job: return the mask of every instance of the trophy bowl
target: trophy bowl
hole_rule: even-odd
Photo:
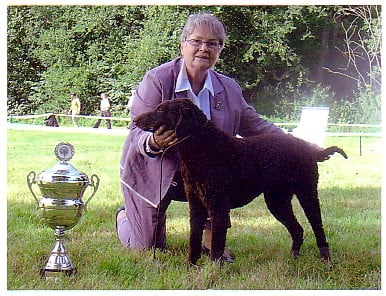
[[[72,263],[64,245],[64,238],[65,232],[77,225],[83,214],[86,209],[87,205],[96,192],[99,186],[99,179],[97,175],[93,174],[89,179],[87,175],[79,171],[68,162],[74,156],[74,149],[71,144],[61,142],[55,148],[55,154],[60,162],[55,165],[51,168],[41,172],[37,177],[35,171],[30,171],[27,176],[27,184],[32,194],[36,201],[39,214],[44,223],[55,231],[56,242],[53,249],[44,266],[40,271],[41,277],[58,277],[64,274],[69,276],[75,275],[77,271],[75,267]],[[82,198],[88,186],[94,188],[89,198],[84,203]],[[40,201],[32,189],[33,184],[37,184],[40,190],[41,196]]]

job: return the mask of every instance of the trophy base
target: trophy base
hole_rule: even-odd
[[[67,252],[63,241],[64,235],[64,230],[60,229],[56,229],[55,232],[56,238],[56,242],[52,251],[45,263],[45,265],[40,271],[41,277],[46,278],[60,278],[64,276],[71,276],[76,275],[77,271],[75,267],[72,263],[70,258]]]
[[[59,279],[63,277],[68,277],[75,276],[77,272],[77,269],[74,267],[73,269],[65,270],[56,270],[44,268],[43,267],[40,271],[40,275],[42,278],[49,279]]]

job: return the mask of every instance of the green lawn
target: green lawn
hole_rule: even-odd
[[[326,233],[331,249],[334,266],[331,271],[319,258],[313,234],[295,198],[294,206],[300,221],[305,227],[305,242],[302,249],[302,256],[296,261],[289,260],[291,240],[284,227],[270,215],[261,197],[248,205],[231,213],[232,227],[229,231],[227,245],[236,256],[236,261],[221,268],[206,258],[199,260],[201,268],[187,268],[186,262],[189,231],[187,203],[173,202],[168,211],[167,237],[168,249],[165,253],[157,252],[154,260],[151,252],[130,251],[121,247],[116,236],[114,219],[115,209],[122,204],[119,177],[119,162],[124,136],[104,135],[88,133],[63,133],[8,130],[7,219],[8,223],[7,252],[7,290],[55,289],[76,290],[212,289],[240,290],[323,289],[381,289],[381,159],[380,138],[362,138],[362,156],[359,156],[359,138],[328,138],[326,145],[337,145],[345,149],[349,157],[348,161],[337,155],[320,165],[319,193]],[[63,141],[72,143],[75,148],[75,154],[71,162],[77,169],[89,175],[96,173],[101,179],[100,188],[89,204],[88,209],[77,226],[67,232],[66,247],[78,271],[77,276],[54,282],[39,278],[39,271],[50,252],[54,242],[53,232],[39,220],[34,199],[28,189],[26,177],[30,170],[38,172],[50,168],[57,162],[53,152],[56,144]],[[91,191],[86,191],[85,198]]]

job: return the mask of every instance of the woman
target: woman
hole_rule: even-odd
[[[260,118],[253,108],[247,104],[243,97],[240,86],[232,79],[218,73],[213,70],[223,48],[226,38],[224,27],[218,19],[210,13],[190,15],[182,31],[180,48],[181,57],[152,69],[146,73],[135,93],[131,111],[132,119],[142,113],[153,109],[162,101],[180,97],[188,97],[203,110],[207,117],[213,121],[217,126],[229,134],[234,135],[238,134],[245,137],[265,133],[282,132],[278,127]],[[165,231],[166,209],[172,200],[186,200],[179,171],[179,160],[174,146],[165,153],[162,162],[162,181],[160,176],[161,150],[179,141],[173,130],[165,130],[163,126],[153,133],[143,131],[132,125],[124,146],[121,161],[121,182],[125,205],[117,210],[116,217],[117,232],[122,245],[135,249],[144,249],[154,247],[162,249],[166,247]],[[209,222],[204,232],[204,249],[210,249],[210,242],[211,234]],[[225,259],[233,260],[228,252],[224,252]]]

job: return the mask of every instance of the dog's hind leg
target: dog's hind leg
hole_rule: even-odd
[[[327,243],[322,221],[321,213],[320,204],[318,197],[317,190],[310,190],[310,191],[297,194],[298,199],[302,207],[307,218],[310,223],[314,233],[316,239],[317,245],[320,251],[321,257],[325,260],[329,262],[331,261],[328,242]]]
[[[268,208],[274,217],[286,227],[291,236],[292,240],[291,256],[294,260],[299,256],[301,247],[303,243],[303,235],[304,231],[302,227],[297,220],[293,212],[292,204],[291,202],[292,194],[275,193],[271,192],[272,193],[265,193],[264,197]]]

